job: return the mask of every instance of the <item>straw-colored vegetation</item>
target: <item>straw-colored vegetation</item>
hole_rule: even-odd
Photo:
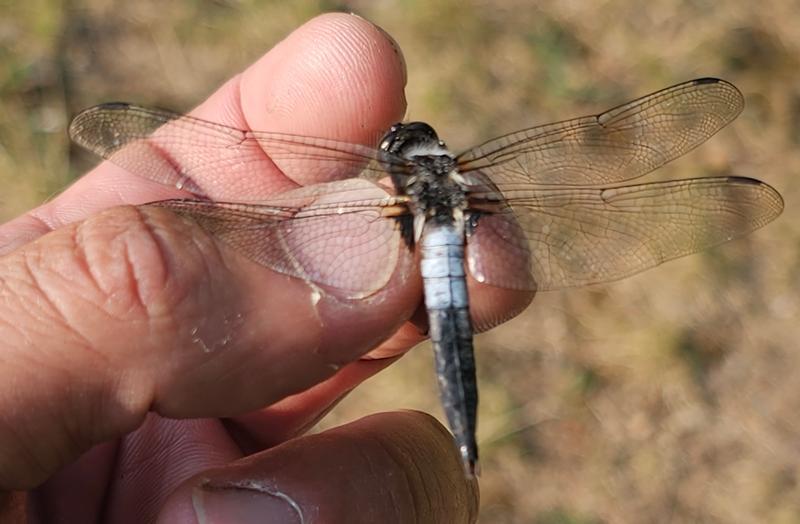
[[[798,345],[800,219],[797,202],[800,170],[800,4],[781,0],[736,3],[622,0],[603,2],[518,2],[394,1],[343,3],[386,28],[404,49],[409,71],[408,117],[430,121],[455,149],[515,128],[602,110],[639,95],[696,76],[718,76],[732,81],[744,92],[748,106],[741,117],[703,147],[661,171],[660,178],[732,174],[763,178],[782,192],[787,204],[784,215],[761,231],[732,244],[668,264],[619,283],[540,295],[521,317],[477,339],[481,390],[482,522],[590,523],[595,522],[799,522],[800,514],[800,349]],[[83,107],[108,100],[127,100],[186,110],[307,18],[334,5],[323,2],[258,2],[251,0],[140,2],[27,0],[0,2],[0,210],[7,219],[58,191],[88,165],[72,159],[64,128],[71,114]],[[324,422],[325,428],[381,409],[416,408],[439,414],[429,348],[423,345],[345,400]]]

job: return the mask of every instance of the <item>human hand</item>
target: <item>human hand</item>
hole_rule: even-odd
[[[316,435],[299,438],[346,393],[423,339],[410,320],[420,303],[421,285],[411,260],[401,260],[387,286],[369,298],[345,305],[336,300],[312,300],[313,291],[303,282],[272,272],[243,258],[190,223],[166,211],[128,205],[183,196],[177,189],[157,185],[105,162],[57,198],[0,228],[0,293],[0,490],[27,490],[27,509],[44,520],[134,522],[160,520],[166,522],[271,521],[380,522],[465,522],[477,518],[477,484],[466,480],[450,436],[432,417],[410,412],[380,414]],[[351,15],[325,15],[304,25],[243,73],[232,79],[192,113],[196,116],[237,127],[327,137],[368,144],[403,115],[405,72],[397,46],[372,24]],[[473,314],[497,317],[518,309],[524,298],[506,292],[473,293]],[[276,172],[230,181],[245,194],[258,193],[264,180],[282,176]],[[6,495],[8,516],[21,517],[20,496]]]

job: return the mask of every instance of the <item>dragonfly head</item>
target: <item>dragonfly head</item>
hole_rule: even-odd
[[[441,141],[433,128],[425,122],[411,122],[409,123],[398,123],[392,126],[382,139],[379,146],[381,150],[408,159],[416,156],[449,154],[443,141]]]

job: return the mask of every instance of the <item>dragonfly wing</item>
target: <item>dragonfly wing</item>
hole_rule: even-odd
[[[260,201],[272,194],[302,185],[346,179],[359,176],[375,182],[388,175],[384,168],[389,165],[405,165],[405,161],[377,149],[362,145],[321,138],[244,130],[181,114],[123,103],[109,103],[90,108],[77,115],[70,126],[70,135],[76,143],[138,176],[217,200],[240,200],[244,194],[249,201]]]
[[[611,184],[639,177],[682,155],[701,144],[734,119],[744,107],[743,97],[736,87],[722,80],[706,78],[686,82],[643,97],[595,116],[583,117],[523,130],[488,141],[459,155],[457,159],[461,172],[479,171],[490,178],[503,191],[528,188],[532,185],[598,185]]]
[[[338,203],[335,198],[344,194],[355,197],[375,190],[365,187],[329,191],[322,185],[282,193],[268,202],[256,204],[199,200],[170,200],[154,202],[145,205],[164,208],[191,219],[202,228],[248,258],[275,271],[314,283],[326,289],[334,289],[338,297],[361,298],[371,295],[385,286],[398,263],[401,234],[396,223],[382,216],[383,197],[354,199]],[[344,181],[352,186],[365,185],[364,181]]]
[[[504,192],[506,200],[497,213],[481,215],[470,241],[467,259],[470,272],[478,281],[513,289],[549,290],[618,280],[662,263],[742,236],[768,223],[782,212],[783,202],[779,194],[768,185],[754,179],[734,177],[713,177],[604,188],[547,188]]]

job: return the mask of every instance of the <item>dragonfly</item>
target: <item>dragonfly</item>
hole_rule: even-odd
[[[476,437],[478,396],[473,343],[473,333],[494,326],[475,323],[470,315],[467,279],[505,289],[534,292],[616,281],[659,264],[745,235],[775,219],[783,210],[781,194],[764,182],[737,176],[717,176],[633,184],[629,183],[697,147],[737,117],[745,105],[738,88],[721,79],[700,78],[669,87],[598,114],[532,127],[495,138],[453,155],[431,126],[422,122],[396,123],[374,147],[324,138],[240,129],[182,114],[123,103],[107,103],[84,110],[70,123],[70,136],[76,143],[138,176],[188,192],[188,197],[148,203],[188,218],[239,253],[272,270],[304,281],[317,290],[346,300],[361,300],[385,288],[403,249],[418,256],[441,401],[468,477],[478,473],[478,448]],[[246,176],[276,168],[297,184],[240,185]],[[255,187],[254,194],[242,199],[243,190]]]

